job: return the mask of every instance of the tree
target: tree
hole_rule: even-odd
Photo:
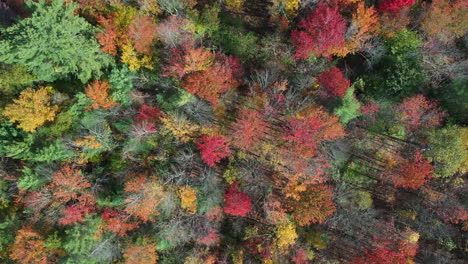
[[[243,217],[247,216],[247,213],[251,211],[252,204],[250,199],[248,195],[239,190],[238,182],[234,182],[236,183],[231,184],[228,189],[224,196],[225,201],[225,205],[223,209],[224,213],[235,216],[239,216]]]
[[[221,95],[229,90],[237,87],[239,83],[234,76],[233,70],[228,65],[218,62],[217,61],[214,65],[204,71],[196,72],[188,76],[182,83],[182,87],[190,93],[196,95],[205,100],[209,101],[213,106],[217,106]]]
[[[298,239],[298,235],[296,232],[296,226],[291,222],[286,222],[288,223],[279,224],[276,228],[276,239],[275,243],[278,248],[280,252],[288,252],[288,250],[290,246],[295,244],[297,237]]]
[[[439,108],[437,103],[432,102],[427,99],[421,94],[408,98],[405,98],[402,103],[397,106],[397,112],[400,117],[401,122],[412,131],[416,131],[422,128],[429,129],[433,129],[440,125],[447,114]]]
[[[136,263],[143,264],[156,264],[158,259],[156,252],[156,243],[152,243],[144,239],[141,243],[137,244],[131,244],[127,245],[124,252],[125,264],[132,264]]]
[[[130,222],[131,216],[123,211],[119,211],[114,209],[104,208],[104,209],[101,215],[102,220],[106,223],[106,228],[113,232],[118,234],[122,236],[126,236],[127,232],[135,229],[139,227],[139,222]]]
[[[213,167],[222,159],[230,156],[231,154],[228,143],[227,139],[223,137],[217,136],[202,135],[200,139],[197,143],[197,147],[200,151],[202,159],[208,166]]]
[[[354,11],[352,17],[352,21],[348,31],[352,31],[354,33],[353,36],[348,39],[346,43],[346,48],[349,52],[353,52],[367,48],[366,43],[369,40],[373,37],[377,35],[380,25],[377,12],[373,7],[366,7],[364,2],[358,2],[357,7]]]
[[[2,113],[12,122],[19,122],[18,126],[27,132],[33,132],[47,121],[53,121],[58,107],[59,106],[50,104],[51,99],[48,87],[42,87],[35,91],[30,88],[22,91],[18,99],[15,99],[13,104],[7,105]]]
[[[151,54],[151,46],[156,37],[156,31],[157,29],[154,21],[151,17],[147,16],[137,16],[133,21],[129,28],[129,36],[133,43],[134,43],[134,47],[136,51],[142,54],[149,55]]]
[[[30,1],[25,3],[32,11],[31,17],[22,20],[5,30],[2,41],[0,41],[0,61],[7,63],[16,63],[26,67],[41,80],[48,81],[53,81],[66,78],[70,74],[77,76],[82,83],[86,83],[92,77],[98,77],[102,74],[101,69],[110,65],[112,60],[109,56],[102,53],[94,37],[94,28],[82,18],[73,14],[78,5],[71,3],[66,5],[64,0],[59,0],[49,3],[44,0],[38,2]]]
[[[382,12],[397,13],[404,7],[408,7],[413,5],[416,1],[414,0],[384,0],[379,3],[378,9]]]
[[[184,186],[180,187],[179,187],[178,193],[181,201],[181,207],[186,210],[192,213],[196,213],[197,209],[197,204],[196,199],[197,201],[197,195],[196,190],[189,186],[186,187]]]
[[[195,72],[207,70],[214,63],[215,55],[211,52],[200,47],[201,48],[189,48],[183,52],[178,49],[172,49],[172,56],[170,61],[169,66],[164,68],[165,72],[164,74],[168,76],[172,76],[181,78],[187,74]]]
[[[334,213],[336,209],[336,207],[331,199],[334,196],[331,187],[326,185],[313,185],[306,187],[306,189],[298,194],[298,199],[291,199],[288,203],[289,207],[289,211],[292,211],[292,216],[296,223],[301,226],[305,226],[309,225],[313,223],[317,223],[321,224],[325,221],[327,217]]]
[[[64,204],[72,200],[79,200],[87,203],[91,202],[91,195],[87,190],[91,185],[86,178],[82,175],[81,171],[73,166],[66,165],[52,175],[52,181],[49,185],[48,188],[53,191],[54,196],[57,201]]]
[[[7,98],[14,95],[21,90],[24,86],[31,85],[36,78],[36,77],[29,73],[26,68],[20,65],[14,65],[0,64],[0,83],[1,85],[0,90],[0,94]]]
[[[154,216],[159,214],[157,207],[161,199],[164,195],[163,188],[155,179],[150,179],[143,175],[140,175],[126,182],[124,190],[126,198],[125,199],[126,206],[125,208],[125,212],[138,218],[145,222],[154,220]]]
[[[360,111],[358,110],[361,108],[361,104],[356,98],[354,94],[354,87],[351,87],[346,93],[341,102],[341,105],[334,109],[334,114],[340,117],[340,122],[344,124],[345,125],[350,121],[355,118],[361,115]]]
[[[417,152],[412,160],[404,160],[398,165],[396,167],[391,174],[391,180],[393,184],[397,187],[401,187],[409,189],[417,189],[427,182],[432,175],[433,167],[430,162],[423,157],[422,153]]]
[[[384,246],[379,246],[370,250],[366,251],[366,254],[364,258],[360,257],[356,259],[351,262],[353,264],[403,264],[407,263],[406,256],[402,253],[394,251]]]
[[[293,30],[291,35],[292,41],[296,48],[295,59],[307,59],[312,52],[317,56],[322,56],[327,57],[333,54],[338,50],[342,49],[345,45],[345,40],[344,35],[346,31],[346,22],[339,12],[337,7],[327,7],[326,3],[323,2],[318,4],[317,8],[309,13],[306,18],[300,21],[298,25],[299,30]]]
[[[59,224],[64,225],[69,225],[74,223],[81,222],[83,221],[86,215],[88,215],[95,210],[95,208],[91,206],[89,206],[81,202],[78,202],[78,203],[66,206],[64,210],[64,216],[60,219],[59,220]]]
[[[49,250],[45,246],[44,237],[35,231],[31,227],[27,226],[19,230],[18,231],[15,238],[15,242],[13,245],[10,256],[11,259],[17,261],[16,263],[25,264],[33,263],[42,264],[46,264],[53,263],[48,260]]]
[[[141,122],[146,123],[154,123],[158,121],[161,116],[161,111],[157,107],[149,106],[145,104],[143,104],[138,111],[138,113],[135,117],[135,119]]]
[[[136,71],[143,67],[144,67],[148,69],[153,69],[153,60],[151,56],[147,55],[139,55],[136,51],[132,43],[128,42],[124,44],[123,43],[122,50],[121,61],[124,63],[128,64],[128,68],[132,71]]]
[[[468,136],[468,129],[452,125],[430,132],[428,140],[430,148],[427,152],[427,154],[434,162],[436,167],[435,172],[435,177],[449,177],[458,172],[465,173],[468,169],[468,165],[466,161],[468,157],[468,151],[466,145],[466,140]]]
[[[165,45],[170,47],[175,48],[179,46],[191,46],[194,41],[193,37],[188,27],[189,21],[180,16],[172,15],[157,25],[157,32],[158,36]]]
[[[344,135],[344,131],[342,125],[338,121],[338,117],[330,115],[321,109],[319,108],[309,108],[300,113],[296,114],[297,117],[288,117],[282,128],[282,132],[283,134],[282,139],[286,141],[285,147],[287,152],[291,152],[295,155],[308,159],[314,156],[318,153],[317,149],[319,144],[323,141],[333,140]]]
[[[425,5],[426,9],[422,16],[422,19],[420,29],[424,31],[428,37],[436,38],[444,43],[448,43],[454,39],[464,35],[468,26],[468,14],[466,11],[466,3],[461,0],[452,1],[434,0],[429,6]]]
[[[334,66],[327,71],[322,72],[318,75],[317,80],[320,86],[324,88],[327,95],[332,96],[337,96],[341,98],[345,96],[346,92],[350,86],[350,80],[346,79],[340,69]]]
[[[265,137],[266,133],[269,129],[269,125],[263,118],[262,114],[257,111],[246,108],[242,108],[239,113],[237,120],[231,125],[232,132],[231,133],[231,138],[230,143],[238,147],[249,149],[256,143],[257,143]]]
[[[87,85],[86,89],[85,87],[85,92],[88,98],[89,97],[93,102],[93,104],[87,108],[88,110],[93,109],[110,109],[116,106],[116,103],[110,98],[109,97],[109,83],[106,81],[99,81],[97,80]]]

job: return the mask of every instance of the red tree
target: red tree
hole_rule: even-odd
[[[147,16],[137,16],[129,27],[129,38],[133,41],[135,50],[142,54],[147,54],[147,55],[151,53],[151,46],[156,37],[157,30],[156,25],[154,21],[151,17]]]
[[[444,111],[439,108],[437,103],[430,101],[420,94],[409,98],[404,99],[402,103],[397,107],[398,114],[400,115],[400,119],[410,130],[415,131],[423,127],[429,129],[434,128],[441,124],[443,120],[447,115]]]
[[[258,111],[245,108],[242,108],[236,121],[231,125],[232,131],[231,140],[232,144],[241,148],[248,148],[252,147],[255,143],[260,141],[265,135],[268,130],[268,123],[264,120],[262,115]]]
[[[213,167],[222,159],[231,155],[228,143],[226,138],[218,136],[213,136],[203,135],[200,140],[197,144],[197,148],[200,150],[202,159],[208,166]]]
[[[306,18],[299,22],[298,26],[300,30],[293,30],[291,35],[292,41],[296,48],[296,51],[295,55],[296,59],[305,59],[309,57],[310,53],[313,53],[317,56],[328,56],[334,53],[333,51],[345,47],[345,40],[344,35],[346,31],[346,22],[339,12],[337,7],[329,7],[323,2],[318,5],[316,9],[309,13]]]
[[[138,113],[135,117],[135,119],[140,121],[143,123],[154,123],[159,120],[159,118],[161,115],[161,111],[156,107],[149,106],[145,104],[143,104],[138,111]]]
[[[317,82],[321,85],[320,86],[324,88],[327,94],[331,96],[337,96],[343,98],[350,86],[350,81],[344,77],[342,71],[338,68],[334,66],[327,71],[321,72],[317,78]]]
[[[406,256],[402,253],[391,250],[383,246],[377,247],[369,251],[366,251],[366,254],[364,258],[360,257],[352,262],[354,264],[403,264],[407,263],[406,260]]]
[[[415,2],[415,0],[385,0],[379,3],[378,9],[382,12],[395,13],[397,13],[404,7],[413,5]]]
[[[228,191],[224,194],[225,202],[224,213],[235,216],[239,216],[243,217],[247,216],[247,213],[251,211],[251,201],[248,195],[240,191],[239,188],[238,183],[234,183],[229,186]]]
[[[114,209],[104,208],[104,210],[102,214],[101,213],[101,218],[103,219],[106,224],[106,226],[109,230],[122,236],[125,236],[129,230],[130,231],[135,229],[140,225],[137,223],[130,223],[130,215],[122,211],[118,211]]]
[[[64,225],[68,225],[73,223],[80,222],[84,219],[85,215],[87,215],[91,213],[95,208],[92,206],[88,206],[82,203],[78,203],[76,204],[70,205],[65,208],[64,212],[64,216],[60,219],[59,220],[59,224]]]
[[[413,160],[405,160],[395,168],[392,174],[392,181],[395,186],[413,189],[416,189],[422,186],[431,176],[433,169],[433,167],[429,161],[425,159],[421,153],[417,152]]]

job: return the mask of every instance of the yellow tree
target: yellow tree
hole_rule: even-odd
[[[181,186],[183,187],[179,187],[178,194],[180,198],[181,202],[181,207],[189,212],[194,213],[196,212],[197,208],[197,201],[196,203],[197,197],[196,190],[189,186],[185,187],[186,186]]]
[[[19,98],[14,100],[14,103],[7,105],[3,113],[9,120],[11,122],[19,122],[18,127],[27,132],[33,132],[47,121],[53,121],[57,111],[58,107],[57,105],[51,105],[50,98],[51,100],[50,93],[48,88],[42,87],[36,90],[29,88],[21,92]]]

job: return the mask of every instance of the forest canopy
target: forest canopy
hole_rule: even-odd
[[[0,263],[10,264],[157,264],[240,264],[245,263],[274,264],[350,263],[354,264],[467,263],[468,202],[465,182],[468,169],[468,81],[468,6],[465,0],[117,0],[1,0],[0,5]]]

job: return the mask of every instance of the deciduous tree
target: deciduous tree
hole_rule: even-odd
[[[29,88],[23,91],[18,99],[15,99],[13,104],[7,105],[2,113],[12,122],[19,122],[18,126],[27,132],[34,132],[38,127],[42,126],[45,122],[54,120],[55,115],[58,108],[58,105],[51,105],[51,97],[47,88],[42,87],[35,91],[35,90]]]
[[[305,59],[309,57],[312,52],[316,56],[329,56],[345,46],[345,40],[344,35],[346,31],[346,22],[339,12],[337,7],[328,7],[326,3],[323,2],[318,5],[316,9],[309,13],[307,17],[298,23],[299,30],[293,30],[291,35],[292,41],[296,48],[295,59]]]
[[[257,143],[265,137],[269,127],[268,123],[263,118],[262,114],[257,111],[246,108],[242,108],[239,113],[237,120],[231,125],[232,132],[231,133],[231,144],[241,148],[249,149],[256,143]]]
[[[234,182],[236,183],[231,184],[228,189],[224,196],[225,201],[225,205],[223,209],[224,213],[235,216],[239,216],[244,217],[251,211],[252,204],[251,200],[248,195],[239,190],[238,183]]]
[[[36,263],[39,264],[47,264],[52,263],[48,258],[49,250],[45,246],[45,242],[44,237],[35,231],[30,227],[26,226],[21,229],[17,232],[10,256],[11,259],[17,261],[17,263],[24,264]]]
[[[117,104],[110,98],[109,93],[109,83],[106,81],[101,81],[97,80],[87,85],[86,89],[85,87],[85,92],[87,96],[88,97],[93,101],[92,105],[88,107],[88,110],[93,109],[110,109],[116,106]]]
[[[350,86],[350,81],[344,77],[344,75],[339,68],[333,66],[327,71],[320,73],[317,78],[317,82],[324,88],[327,95],[332,96],[337,96],[343,98]]]
[[[381,12],[397,13],[404,7],[408,7],[413,5],[416,1],[414,0],[384,0],[380,2],[378,7]]]
[[[197,143],[197,147],[200,151],[202,159],[208,166],[213,167],[222,159],[231,156],[231,151],[230,151],[228,142],[226,138],[219,136],[202,135],[201,139]]]
[[[156,25],[154,21],[151,17],[147,16],[137,16],[129,27],[129,36],[133,43],[134,43],[134,47],[136,51],[142,54],[149,55],[151,54],[151,46],[156,38]]]

